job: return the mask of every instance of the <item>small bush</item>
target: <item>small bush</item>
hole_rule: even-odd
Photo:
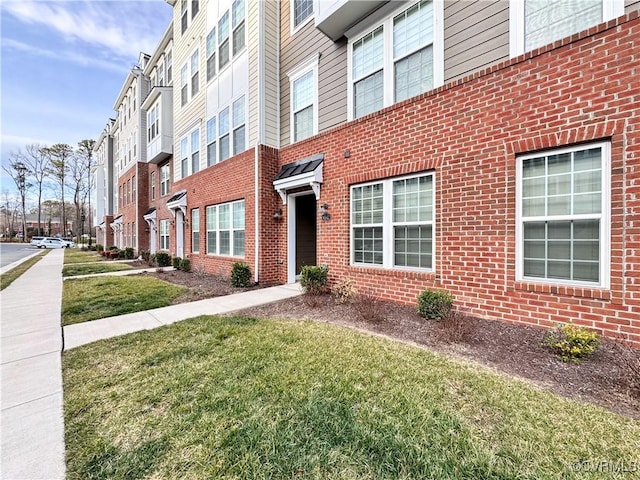
[[[182,260],[182,258],[176,256],[172,258],[172,265],[174,269],[179,270],[180,268],[180,264]]]
[[[425,289],[418,297],[418,313],[423,317],[427,319],[438,320],[443,318],[451,308],[453,304],[453,297],[451,293],[445,290],[441,290]]]
[[[588,330],[587,328],[575,325],[570,322],[559,326],[555,329],[546,333],[543,340],[543,345],[549,348],[560,357],[563,361],[567,361],[571,360],[577,363],[579,359],[587,357],[594,353],[599,343],[598,336],[595,332]]]
[[[437,335],[442,341],[452,343],[460,343],[465,342],[471,339],[473,335],[475,326],[475,321],[464,312],[454,309],[450,309],[442,318],[440,322],[438,322],[438,330]]]
[[[113,245],[106,248],[108,249],[106,250],[110,251],[114,250],[118,250],[118,247]]]
[[[321,266],[303,266],[301,270],[301,277],[300,282],[305,293],[312,295],[317,295],[325,293],[327,290],[328,266],[323,265]]]
[[[139,257],[141,260],[146,262],[149,263],[151,255],[150,251],[148,250],[140,250],[139,253]]]
[[[617,338],[615,346],[615,362],[618,367],[622,377],[623,382],[627,384],[632,394],[640,399],[640,350],[633,347],[623,338]]]
[[[367,293],[357,294],[353,300],[352,305],[358,319],[364,322],[376,324],[384,321],[386,317],[386,305],[383,301],[371,294]]]
[[[336,283],[331,291],[336,303],[339,304],[343,304],[352,302],[358,293],[353,281],[349,278],[345,278]]]
[[[156,256],[155,254],[150,254],[149,257],[148,264],[151,268],[152,267],[157,265]]]
[[[100,252],[104,251],[104,246],[101,244],[95,244],[96,251]]]
[[[125,251],[124,249],[122,250],[118,250],[118,259],[125,259]]]
[[[240,288],[249,287],[251,280],[251,270],[249,265],[241,262],[237,262],[232,265],[230,282],[233,287]]]
[[[124,250],[124,255],[125,259],[133,259],[134,257],[134,249],[131,247],[126,247]]]
[[[181,260],[179,267],[179,269],[185,272],[190,272],[191,270],[191,263],[189,259],[185,258]]]
[[[169,253],[165,252],[159,252],[155,254],[155,263],[156,261],[158,267],[167,267],[172,265],[171,255]]]

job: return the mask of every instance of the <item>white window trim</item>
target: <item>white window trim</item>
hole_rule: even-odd
[[[300,140],[295,138],[294,114],[295,115],[293,98],[294,92],[294,82],[311,71],[313,72],[314,84],[313,111],[313,131],[312,136],[318,134],[318,110],[319,100],[318,69],[320,54],[317,53],[300,64],[286,74],[289,79],[290,117],[290,143],[294,143]]]
[[[299,31],[303,28],[315,18],[316,10],[316,1],[313,2],[313,10],[311,14],[302,22],[299,25],[295,26],[295,0],[290,0],[289,5],[290,3],[290,36],[293,36]]]
[[[200,245],[201,241],[200,234],[200,208],[195,208],[191,210],[191,249],[192,253],[200,253]],[[194,223],[194,212],[197,212],[198,221]],[[194,242],[194,236],[196,232],[198,235],[198,243]],[[196,245],[196,248],[193,246]]]
[[[179,153],[180,174],[181,172],[180,180],[194,174],[192,166],[192,154],[195,152],[192,148],[192,136],[194,132],[198,131],[198,152],[201,153],[202,149],[202,139],[200,126],[196,126],[181,137],[179,142],[180,148]],[[187,146],[186,155],[187,165],[186,174],[182,177],[182,162],[184,158],[182,154],[182,142],[186,139]],[[199,155],[199,171],[202,171],[202,155]]]
[[[245,94],[239,96],[231,102],[230,109],[231,116],[230,127],[230,158],[241,153],[241,152],[234,153],[236,148],[235,141],[235,131],[241,128],[244,128],[244,148],[246,152],[247,146],[247,100]],[[236,125],[235,111],[234,104],[240,100],[244,101],[243,102],[243,111],[244,115],[242,119],[242,122]]]
[[[232,258],[245,258],[246,254],[247,239],[246,236],[246,203],[244,199],[230,202],[225,202],[212,205],[206,205],[205,210],[205,254],[209,256],[214,256]],[[243,231],[245,234],[245,242],[244,249],[245,251],[243,255],[236,255],[234,251],[234,239],[233,216],[233,206],[241,202],[244,204],[245,214],[245,221]],[[230,229],[220,229],[219,212],[219,208],[228,204],[229,210],[229,219]],[[230,254],[224,254],[220,253],[220,231],[229,231],[229,248]],[[212,253],[208,251],[208,233],[213,231],[216,232],[216,239],[215,252]],[[208,220],[209,216],[207,210],[211,208],[215,211],[216,221],[216,228],[213,230],[209,230],[208,225]]]
[[[583,144],[576,146],[555,149],[518,156],[516,162],[516,281],[532,283],[610,289],[610,261],[611,239],[610,235],[611,207],[611,181],[610,177],[611,153],[610,142],[599,142],[588,144]],[[599,271],[600,283],[554,279],[548,279],[537,277],[525,277],[523,273],[523,231],[522,198],[522,168],[523,160],[553,154],[553,155],[584,150],[598,147],[602,149],[602,189],[600,223],[600,262]],[[580,215],[553,216],[554,220],[568,220],[581,219]],[[586,215],[585,218],[593,218],[595,215]]]
[[[180,83],[180,108],[186,108],[194,97],[192,90],[192,84],[193,72],[191,68],[192,56],[198,51],[198,81],[199,89],[195,96],[202,92],[202,63],[200,51],[197,45],[187,56],[185,61],[182,65],[180,71],[181,82]],[[182,104],[181,96],[182,86],[182,71],[186,66],[187,80],[186,78],[187,93],[186,102]],[[206,63],[205,65],[205,80],[206,78]]]
[[[167,196],[170,192],[171,170],[169,163],[162,165],[159,169],[160,193],[160,197]],[[167,175],[163,181],[162,174],[164,168],[167,168]],[[167,184],[166,192],[163,193],[163,184]]]
[[[525,0],[509,0],[509,38],[510,58],[516,57],[525,53],[524,4]],[[624,15],[624,0],[602,0],[603,12],[603,23]]]
[[[167,219],[162,219],[159,223],[159,249],[163,251],[170,251],[170,221]],[[167,242],[166,249],[163,243],[163,238],[166,238],[166,244]],[[163,232],[163,226],[166,226],[166,236]]]
[[[357,267],[381,269],[400,271],[435,272],[437,264],[436,235],[436,228],[438,216],[436,204],[437,179],[434,171],[426,171],[398,177],[390,177],[369,182],[351,185],[349,191],[349,218],[350,252],[350,265]],[[393,211],[393,182],[399,180],[428,176],[432,177],[433,192],[432,201],[433,208],[432,229],[432,268],[425,268],[402,266],[394,266]],[[383,264],[374,264],[358,263],[354,262],[354,238],[353,231],[354,230],[352,204],[353,190],[355,188],[383,183],[383,219],[382,223],[383,235]]]
[[[383,109],[394,104],[393,67],[394,63],[393,48],[393,18],[402,12],[410,8],[420,1],[415,1],[408,3],[403,3],[401,7],[391,12],[380,21],[361,29],[356,27],[348,32],[347,59],[348,86],[347,111],[349,121],[354,119],[353,89],[353,43],[358,40],[383,25],[384,51],[383,55],[384,61],[383,69],[384,81]],[[433,8],[433,41],[432,45],[433,57],[433,90],[444,84],[444,0],[432,0]]]

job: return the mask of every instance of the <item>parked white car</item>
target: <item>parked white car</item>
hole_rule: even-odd
[[[36,246],[37,248],[38,244],[46,237],[38,236],[33,236],[30,243],[31,246]]]
[[[37,248],[50,248],[54,249],[59,248],[68,248],[68,243],[61,238],[51,237],[46,237],[37,244]]]

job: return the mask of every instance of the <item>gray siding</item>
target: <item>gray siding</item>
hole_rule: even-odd
[[[263,121],[265,122],[265,140],[267,145],[278,147],[280,146],[279,99],[280,95],[279,84],[279,11],[277,2],[271,2],[267,1],[265,4],[265,47],[264,51],[265,83],[265,117]]]
[[[444,14],[444,78],[446,82],[471,73],[492,64],[509,58],[509,2],[501,0],[478,0],[474,1],[464,0],[445,1]]]
[[[290,34],[290,6],[288,0],[283,0],[280,4],[280,28],[281,36],[280,59],[280,77],[281,101],[280,105],[281,145],[286,145],[290,143],[290,87],[287,73],[315,53],[320,53],[318,72],[318,94],[319,98],[318,113],[318,128],[320,132],[345,122],[347,118],[347,52],[345,40],[333,42],[319,30],[315,29],[313,21],[306,25],[292,36]]]

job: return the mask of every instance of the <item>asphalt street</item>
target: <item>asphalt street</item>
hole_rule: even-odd
[[[19,243],[0,243],[0,267],[3,267],[32,254],[38,250],[27,243],[21,244]]]

